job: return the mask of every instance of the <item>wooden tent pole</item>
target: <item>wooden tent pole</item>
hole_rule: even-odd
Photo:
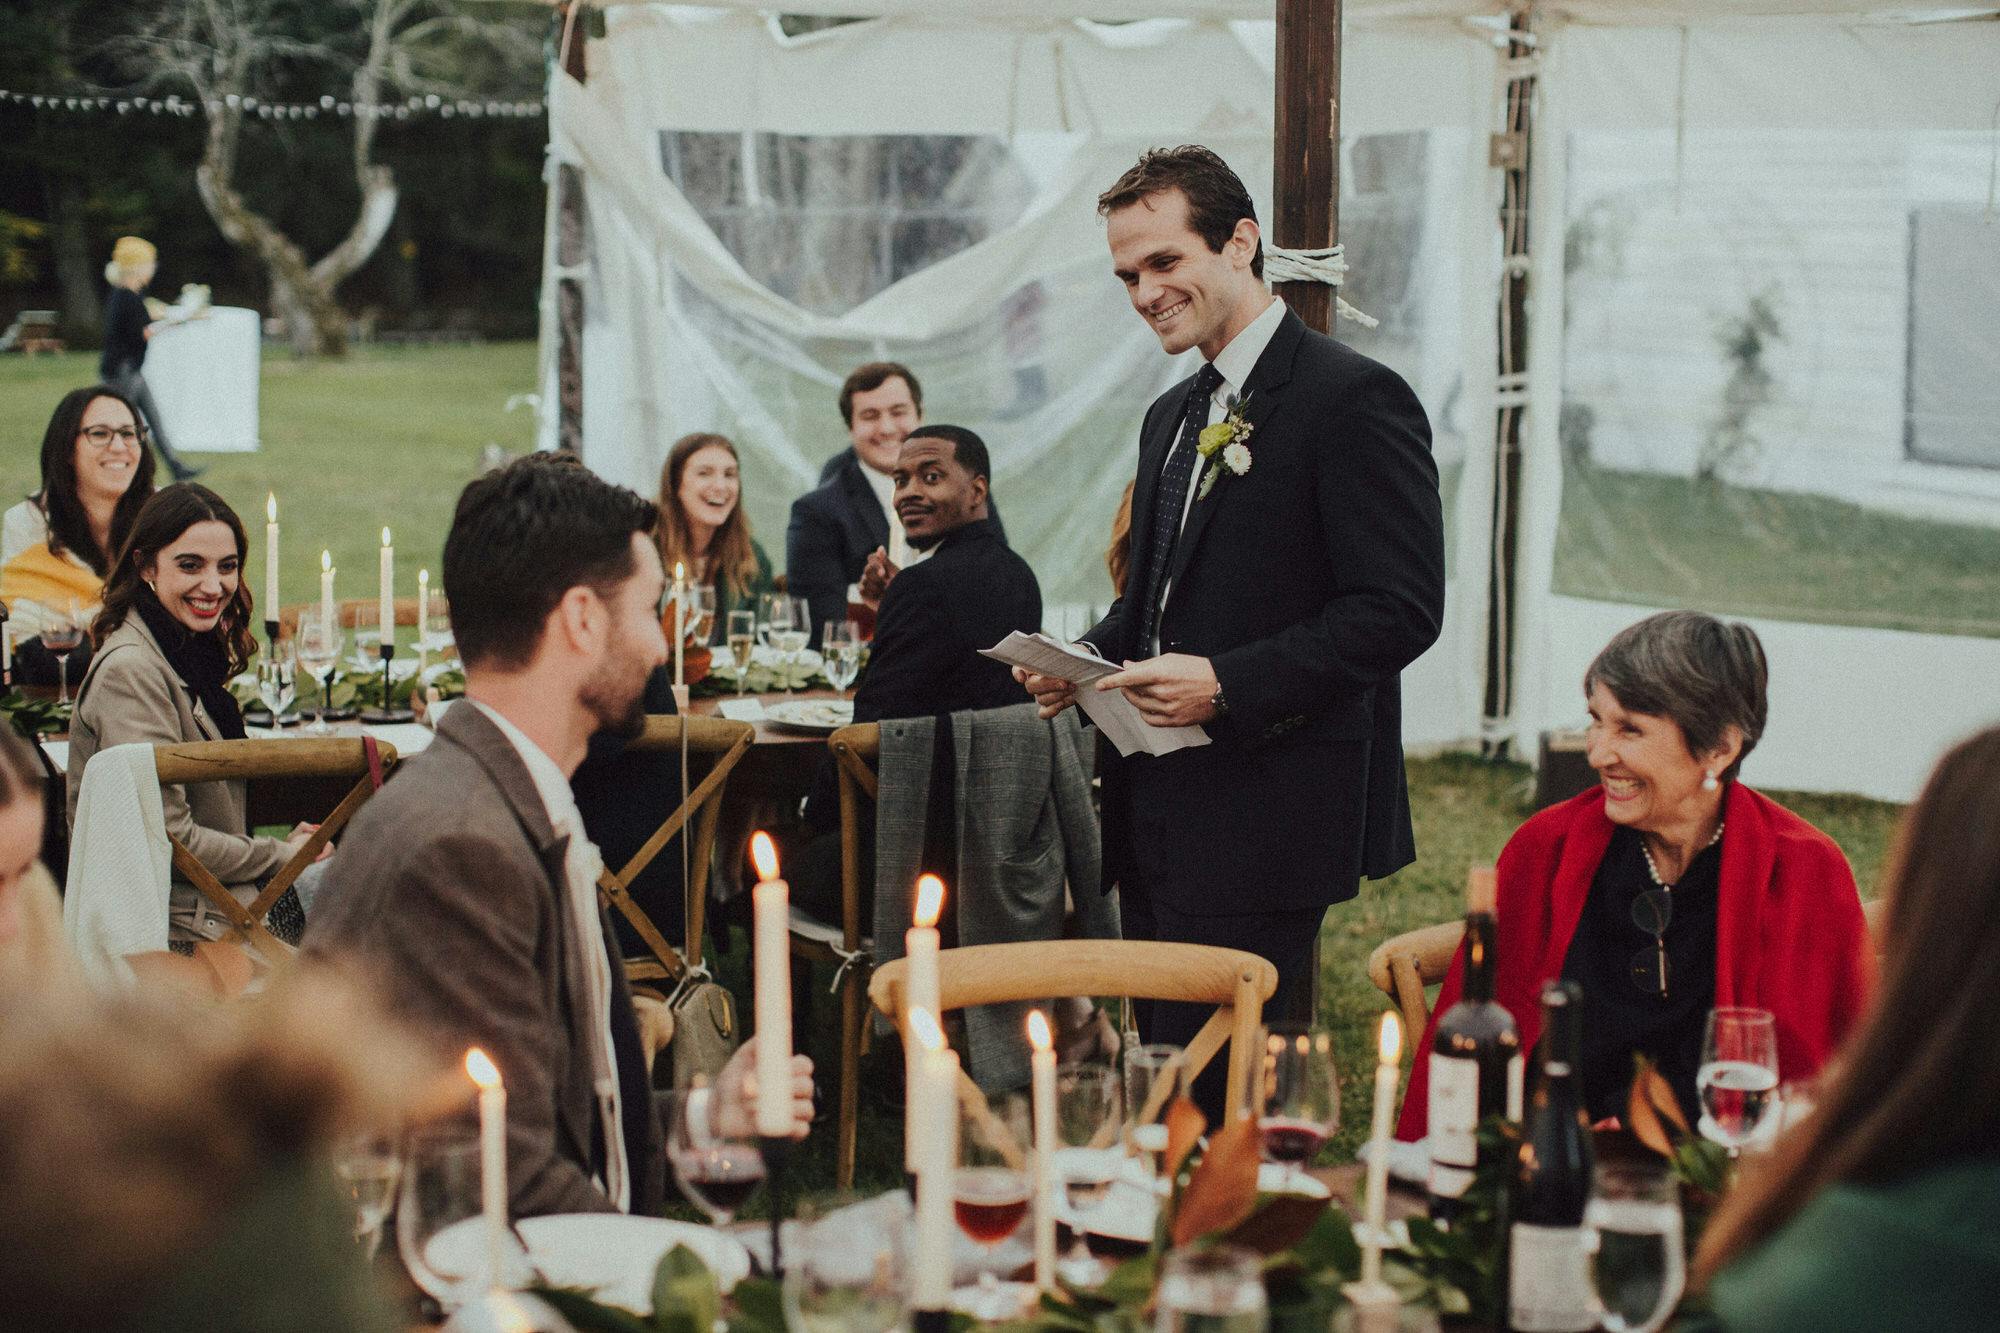
[[[1341,36],[1342,0],[1277,0],[1272,224],[1269,236],[1273,244],[1290,249],[1315,249],[1333,246],[1338,240]],[[1276,293],[1310,326],[1324,333],[1332,329],[1334,290],[1321,282],[1280,283]]]

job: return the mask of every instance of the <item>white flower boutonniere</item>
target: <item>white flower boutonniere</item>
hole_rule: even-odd
[[[1250,470],[1253,459],[1247,443],[1254,427],[1243,417],[1248,400],[1247,395],[1241,398],[1232,396],[1228,401],[1224,419],[1205,427],[1198,436],[1197,451],[1209,464],[1197,494],[1197,500],[1205,499],[1225,472],[1234,476],[1242,476]]]

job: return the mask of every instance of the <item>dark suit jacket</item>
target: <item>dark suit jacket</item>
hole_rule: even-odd
[[[1038,582],[1027,562],[1009,548],[989,519],[969,523],[947,535],[928,559],[898,573],[883,597],[868,664],[854,698],[854,719],[857,723],[1004,707],[1019,703],[1022,695],[1007,666],[977,654],[1015,630],[1032,633],[1040,627],[1042,606]],[[823,767],[807,815],[815,828],[831,828],[834,808],[830,767]]]
[[[556,834],[526,766],[503,733],[476,708],[463,702],[444,716],[432,747],[406,764],[358,815],[329,866],[304,943],[308,955],[348,959],[379,970],[394,1011],[431,1036],[454,1058],[476,1042],[496,1061],[508,1089],[509,1207],[516,1216],[613,1209],[593,1179],[605,1160],[594,1107],[581,949],[603,944],[578,940],[562,895],[566,838]],[[664,1152],[623,967],[612,960],[611,1017],[632,1179],[632,1212],[657,1215],[664,1198]]]
[[[889,541],[887,517],[862,471],[864,466],[851,446],[831,458],[822,470],[819,487],[794,501],[787,530],[786,571],[788,593],[808,600],[811,610],[812,646],[817,648],[824,623],[846,618],[846,587],[858,582],[869,554]],[[989,501],[989,520],[1003,541],[1006,535],[996,507]]]
[[[620,870],[652,836],[668,812],[679,804],[681,791],[680,755],[676,752],[629,749],[624,739],[606,733],[592,737],[585,759],[572,777],[572,790],[587,831],[609,867]],[[628,887],[632,898],[670,942],[681,944],[685,926],[684,883],[678,837],[664,848]],[[643,695],[647,714],[676,715],[672,665],[662,665],[649,676]],[[610,913],[621,953],[629,957],[650,956],[644,943],[621,912]]]
[[[1415,859],[1401,749],[1399,673],[1439,636],[1444,594],[1444,555],[1438,479],[1423,408],[1400,376],[1287,314],[1245,385],[1251,468],[1241,476],[1223,475],[1206,498],[1195,500],[1172,557],[1170,593],[1160,623],[1161,650],[1210,658],[1231,711],[1207,727],[1214,744],[1156,757],[1112,758],[1104,774],[1106,887],[1129,878],[1177,912],[1220,915],[1319,907],[1355,896],[1361,875],[1379,879]],[[1133,509],[1132,550],[1149,551],[1160,472],[1181,421],[1191,378],[1157,398],[1144,419]],[[1144,569],[1135,565],[1129,591],[1086,638],[1113,661],[1151,656],[1138,637]]]

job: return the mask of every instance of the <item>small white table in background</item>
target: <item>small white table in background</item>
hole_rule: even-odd
[[[255,452],[259,446],[259,405],[261,320],[256,310],[214,306],[204,316],[160,328],[149,342],[143,373],[158,408],[166,437],[177,452]]]

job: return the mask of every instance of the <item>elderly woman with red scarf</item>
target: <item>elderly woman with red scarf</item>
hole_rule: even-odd
[[[1593,661],[1583,681],[1591,719],[1587,757],[1601,780],[1591,791],[1536,814],[1515,833],[1497,861],[1495,998],[1516,1018],[1524,1050],[1539,1036],[1539,986],[1561,976],[1583,989],[1580,1076],[1592,1119],[1621,1115],[1637,1053],[1653,1060],[1692,1116],[1707,1013],[1718,1006],[1754,1006],[1774,1013],[1782,1080],[1809,1080],[1829,1058],[1862,1011],[1871,966],[1865,924],[1853,874],[1838,845],[1811,824],[1737,779],[1765,726],[1767,663],[1755,631],[1691,610],[1652,615],[1618,634]],[[1429,1071],[1421,1058],[1416,1063],[1397,1134],[1407,1140],[1424,1135]],[[1439,1015],[1460,998],[1464,961],[1461,944],[1419,1051],[1428,1051]]]

